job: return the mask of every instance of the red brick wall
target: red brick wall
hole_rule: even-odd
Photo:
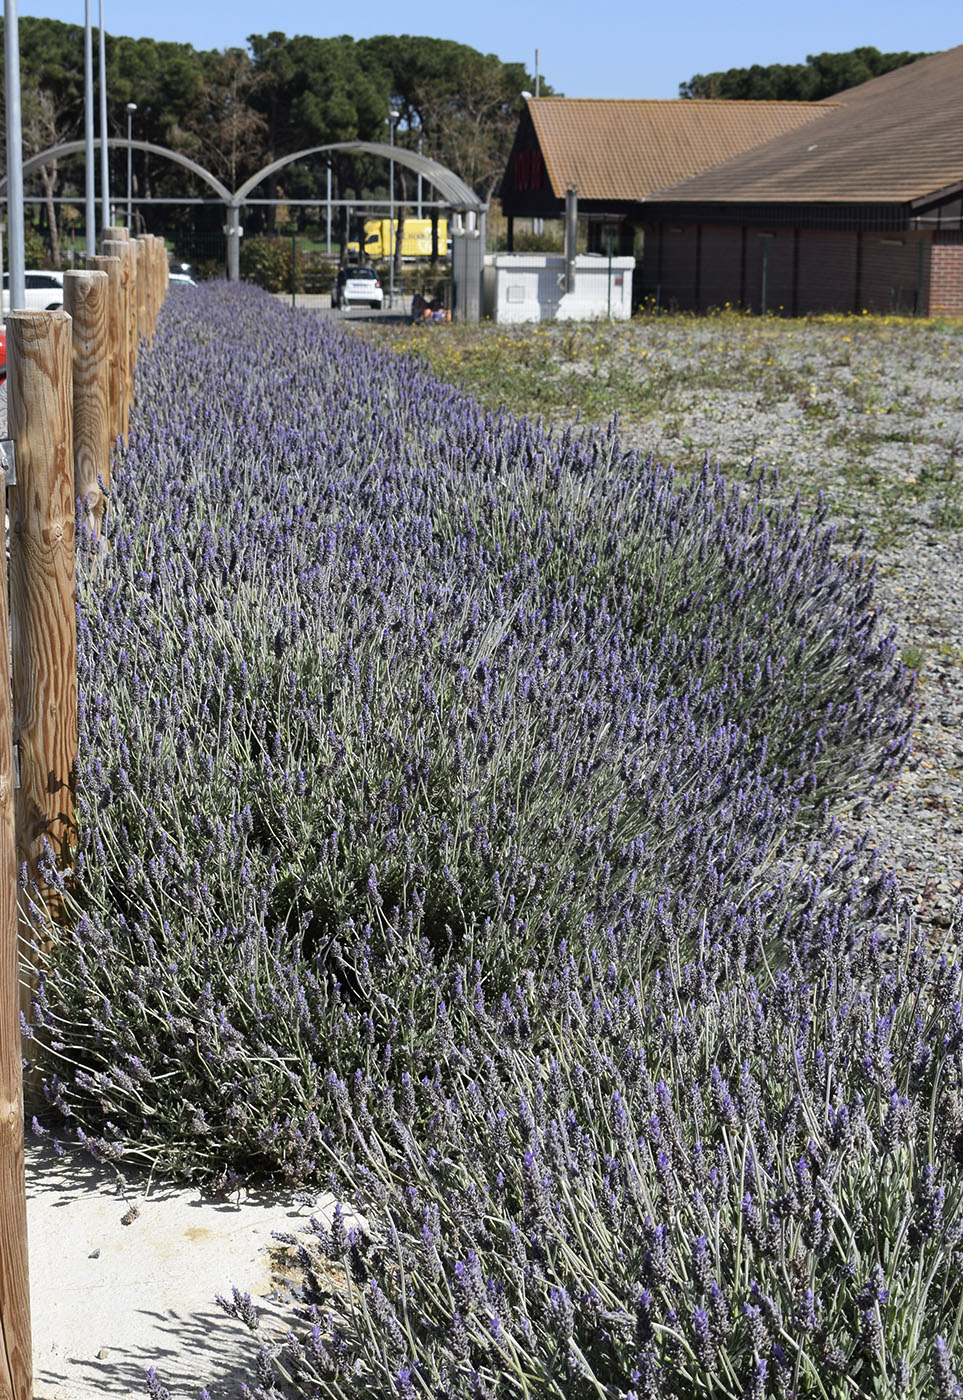
[[[827,312],[850,313],[861,309],[857,304],[857,277],[859,270],[859,244],[855,233],[805,229],[800,231],[798,282],[796,314]]]
[[[794,230],[790,229],[766,230],[747,228],[746,235],[744,306],[758,313],[763,310],[763,296],[765,292],[765,309],[771,314],[793,315],[793,274],[795,254]]]
[[[705,310],[728,303],[762,311],[764,265],[766,306],[770,313],[788,315],[829,312],[852,313],[963,315],[963,235],[953,233],[893,234],[783,228],[764,230],[747,226],[694,224],[653,227],[646,233],[645,253],[639,286],[640,297],[659,297],[662,305],[687,310]]]
[[[646,234],[645,255],[643,264],[642,287],[643,297],[656,299],[663,307],[690,310],[695,308],[697,230],[695,225],[682,226],[664,225]]]
[[[734,306],[740,304],[743,248],[742,229],[737,226],[718,226],[703,225],[701,246],[700,310],[723,306],[727,302]]]
[[[933,236],[931,259],[928,313],[935,316],[963,316],[963,233],[936,232]]]
[[[883,235],[876,233],[866,233],[861,236],[861,263],[859,284],[858,309],[881,314],[894,313],[912,315],[925,308],[920,286],[920,276],[926,272],[926,246],[919,235],[906,234]]]

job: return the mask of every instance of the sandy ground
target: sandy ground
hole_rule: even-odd
[[[35,1400],[92,1400],[96,1397],[145,1396],[145,1372],[153,1366],[175,1400],[196,1396],[205,1385],[215,1400],[238,1396],[240,1381],[251,1383],[255,1348],[241,1324],[227,1316],[214,1300],[217,1293],[230,1296],[232,1285],[251,1294],[266,1324],[284,1314],[270,1296],[281,1282],[272,1269],[272,1231],[294,1232],[311,1214],[323,1214],[331,1199],[319,1197],[313,1208],[293,1201],[290,1195],[205,1197],[195,1190],[147,1184],[101,1166],[76,1150],[59,1157],[47,1144],[27,1143],[28,1248],[30,1257]]]

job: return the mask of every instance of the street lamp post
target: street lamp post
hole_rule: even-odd
[[[389,162],[389,307],[393,309],[394,295],[395,239],[394,168],[394,160],[392,155]],[[394,109],[390,109],[388,114],[389,124],[389,143],[393,150],[395,129],[400,113]]]
[[[85,200],[86,250],[89,255],[95,255],[97,246],[96,231],[95,190],[96,175],[94,156],[94,94],[91,5],[89,0],[85,1],[84,89],[85,133]]]
[[[110,206],[106,77],[105,42],[103,0],[99,0],[99,28],[98,47],[99,69],[99,103],[102,213],[102,228],[113,224]]]
[[[127,227],[132,233],[132,153],[131,148],[132,118],[133,114],[137,109],[137,104],[133,102],[126,103],[127,119]]]

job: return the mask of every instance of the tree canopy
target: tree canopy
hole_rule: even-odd
[[[489,198],[505,166],[523,100],[520,93],[535,84],[524,66],[449,40],[407,35],[370,38],[295,36],[275,31],[249,37],[246,48],[200,51],[187,44],[105,35],[109,135],[127,135],[127,103],[137,103],[131,129],[135,138],[178,151],[201,164],[232,188],[273,160],[299,150],[354,139],[388,141],[388,111],[398,111],[393,141],[429,155],[455,170],[484,199]],[[83,135],[83,27],[26,15],[20,21],[21,82],[26,155]],[[192,175],[139,151],[133,157],[133,193],[166,197],[210,194]],[[346,198],[384,197],[387,178],[385,163],[339,154],[331,162],[336,194]],[[71,158],[41,170],[48,238],[53,260],[58,261],[57,199],[81,196],[82,159]],[[322,163],[310,162],[281,170],[258,195],[310,199],[323,195],[326,172]],[[220,228],[223,211],[170,205],[162,212],[143,210],[148,226]],[[251,229],[273,224],[273,212],[252,207],[245,218]],[[399,194],[406,195],[406,172],[395,167]]]
[[[192,45],[105,35],[110,134],[126,135],[126,103],[138,104],[134,122],[137,137],[193,155],[225,181],[239,181],[272,159],[299,149],[352,139],[386,140],[389,107],[401,113],[394,139],[450,164],[483,195],[488,194],[501,173],[522,104],[521,92],[534,83],[524,66],[449,40],[406,35],[372,38],[293,36],[275,31],[249,37],[247,49],[196,51]],[[83,134],[83,28],[53,20],[25,16],[20,20],[21,82],[25,96],[56,113],[65,139]]]
[[[824,53],[806,56],[806,63],[761,65],[696,75],[679,85],[680,98],[701,98],[743,100],[794,100],[819,101],[924,57],[927,53],[905,52],[884,54],[874,47],[860,47],[844,53]]]

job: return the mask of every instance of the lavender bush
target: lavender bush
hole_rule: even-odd
[[[308,1274],[308,1325],[278,1364],[317,1394],[430,1395],[832,1394],[837,1372],[868,1396],[951,1360],[957,1337],[957,974],[914,949],[868,848],[833,853],[832,805],[894,771],[907,741],[909,680],[872,610],[872,572],[815,520],[773,513],[707,468],[691,485],[621,450],[617,435],[547,434],[538,424],[488,415],[417,368],[246,289],[210,287],[168,306],[156,349],[142,361],[136,429],[116,474],[109,553],[82,582],[79,849],[36,1008],[52,1108],[94,1150],[212,1183],[264,1174],[333,1186],[371,1222],[370,1234],[324,1233],[299,1246]],[[319,1251],[346,1260],[347,1294],[321,1297]],[[272,362],[250,372],[265,342]]]
[[[343,1216],[290,1240],[307,1280],[297,1327],[284,1347],[265,1350],[265,1361],[311,1396],[544,1397],[841,1396],[950,1397],[963,1313],[960,1052],[963,1043],[959,966],[929,960],[900,927],[885,953],[877,935],[852,940],[852,894],[819,900],[811,889],[786,970],[773,977],[728,969],[721,944],[704,944],[699,960],[655,973],[645,991],[598,958],[587,973],[562,949],[539,993],[528,982],[491,1005],[480,983],[455,979],[422,1072],[387,1090],[381,1065],[329,1083],[328,1115],[348,1153],[339,1170],[374,1225],[350,1227]],[[258,1332],[251,1301],[237,1296],[224,1306]],[[345,1283],[333,1282],[332,1260],[343,1268]]]

